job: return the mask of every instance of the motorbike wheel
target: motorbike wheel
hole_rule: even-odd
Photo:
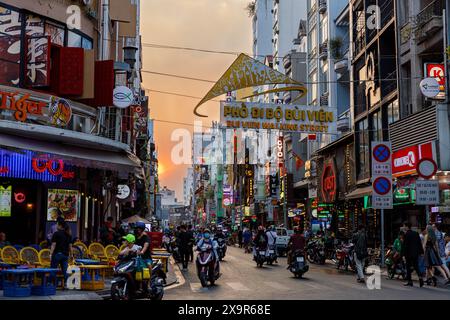
[[[207,275],[203,273],[201,273],[200,276],[200,280],[202,287],[207,287]]]
[[[124,300],[130,300],[130,295],[128,289],[129,288],[124,289],[125,282],[121,282],[117,283],[114,283],[111,287],[111,299],[115,301]]]
[[[306,257],[308,261],[309,262],[313,264],[316,262],[314,260],[310,253],[307,253]]]
[[[160,301],[162,300],[164,295],[164,291],[161,291],[160,293],[154,296],[152,296],[149,298],[153,301]]]
[[[297,272],[295,275],[295,277],[301,279],[303,276],[304,275],[300,272]]]
[[[393,268],[388,268],[388,278],[392,280],[394,278],[395,274],[395,269]]]

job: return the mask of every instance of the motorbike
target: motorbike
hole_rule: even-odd
[[[349,271],[349,266],[355,273],[356,271],[356,264],[354,260],[354,244],[350,243],[348,244],[343,244],[339,247],[336,250],[336,265],[337,269],[344,267],[345,271]]]
[[[132,255],[131,257],[123,259],[114,267],[114,278],[111,282],[111,296],[112,300],[130,300],[144,298],[155,300],[162,300],[164,293],[164,285],[166,281],[166,275],[163,270],[162,263],[159,261],[153,262],[152,266],[151,275],[149,280],[136,280],[136,260],[138,259],[138,255]]]
[[[302,278],[302,277],[309,269],[309,267],[306,262],[304,252],[301,250],[296,250],[292,255],[292,261],[290,262],[289,269],[294,275],[297,278]]]
[[[320,238],[316,239],[312,239],[307,243],[306,250],[306,256],[307,260],[311,263],[320,264],[325,264],[325,250],[323,240]]]
[[[268,265],[272,265],[277,259],[277,257],[275,249],[275,245],[270,245],[268,250],[267,253],[266,261]]]
[[[220,275],[220,265],[218,260],[214,256],[212,245],[208,244],[203,244],[200,248],[196,249],[199,251],[196,262],[197,266],[197,271],[199,279],[201,283],[202,287],[206,287],[209,281],[211,285],[214,285],[215,281],[219,279]]]
[[[217,239],[218,247],[217,251],[219,256],[219,261],[222,261],[225,256],[227,249],[227,245],[225,239],[221,238],[219,238]]]
[[[179,250],[176,237],[172,236],[170,239],[169,249],[168,252],[171,253],[173,257],[177,263],[181,263],[181,256]]]
[[[393,279],[397,274],[397,278],[402,277],[403,280],[406,279],[406,268],[405,264],[401,258],[400,255],[394,253],[396,252],[391,248],[389,248],[386,254],[385,260],[385,264],[387,268],[388,276],[389,279]]]
[[[264,263],[265,261],[266,263],[266,252],[265,248],[264,250],[257,247],[255,247],[255,251],[254,260],[256,261],[257,267],[262,267]]]

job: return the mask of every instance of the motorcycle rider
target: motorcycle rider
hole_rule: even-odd
[[[151,241],[149,237],[145,232],[146,227],[144,222],[137,222],[135,227],[135,231],[136,235],[135,242],[136,245],[141,247],[142,249],[138,252],[147,265],[150,270],[152,265],[151,250]]]
[[[218,242],[211,237],[211,233],[209,229],[204,229],[202,238],[198,241],[196,250],[199,251],[204,244],[211,245],[215,262],[218,263],[218,254],[217,250],[218,246]],[[200,269],[201,269],[199,264],[197,260],[196,262],[197,270],[198,275],[200,273]]]
[[[267,235],[264,230],[264,228],[263,226],[259,226],[258,229],[258,231],[253,240],[253,253],[255,258],[256,256],[256,252],[259,251],[267,251],[268,245],[268,239]]]
[[[306,240],[299,226],[294,227],[294,233],[290,238],[288,245],[289,250],[288,252],[287,259],[288,269],[294,257],[293,256],[296,251],[304,251],[306,244]]]
[[[277,254],[276,240],[277,236],[276,229],[274,225],[273,225],[269,227],[266,233],[268,240],[268,244],[269,248],[272,248],[273,246],[273,250],[275,251],[275,263],[278,263],[277,259],[278,253]]]

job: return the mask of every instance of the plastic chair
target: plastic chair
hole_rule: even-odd
[[[20,261],[26,264],[35,266],[39,266],[40,264],[39,257],[39,253],[37,250],[32,247],[26,247],[21,250],[19,255],[20,257]]]
[[[38,252],[42,249],[40,245],[34,244],[29,246],[29,247],[33,248],[38,251]]]
[[[49,267],[51,266],[50,251],[49,249],[43,249],[38,253],[39,261],[40,265],[44,267]]]
[[[4,261],[2,259],[2,253],[1,255],[2,251],[2,248],[0,248],[0,261]],[[0,281],[1,281],[1,280],[0,279]]]
[[[93,242],[95,243],[90,244],[88,250],[90,257],[94,259],[102,261],[103,260],[108,260],[107,255],[106,257],[105,249],[103,245],[97,242]]]
[[[21,245],[13,245],[14,249],[15,248],[19,253],[21,249],[22,250],[25,246]]]
[[[49,245],[48,241],[44,240],[45,241],[40,242],[39,247],[40,245],[41,250],[44,249],[48,249]]]
[[[77,246],[72,246],[72,250],[73,258],[76,259],[83,259],[83,253],[81,248]]]
[[[119,249],[119,252],[123,251],[125,249],[126,245],[127,244],[122,244]]]
[[[120,253],[119,248],[118,248],[114,245],[109,245],[105,247],[105,253],[107,257],[109,262],[111,265],[115,265],[116,262],[119,254]]]
[[[75,246],[79,248],[81,250],[83,257],[83,258],[87,258],[89,256],[89,252],[88,247],[82,242],[78,241],[73,244],[74,248]]]
[[[10,263],[19,264],[20,262],[19,253],[15,247],[11,246],[6,246],[2,249],[1,254],[1,256],[2,260],[6,263]]]

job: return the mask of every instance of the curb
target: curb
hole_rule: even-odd
[[[173,258],[171,256],[169,261],[173,268],[174,268],[174,272],[177,279],[175,282],[166,286],[165,285],[165,290],[168,290],[176,288],[185,284],[186,281],[180,270],[179,266],[175,262]]]

